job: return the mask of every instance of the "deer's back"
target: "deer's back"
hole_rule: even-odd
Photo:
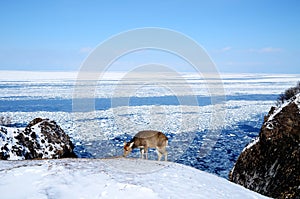
[[[157,131],[149,130],[145,130],[147,131],[141,131],[136,134],[133,139],[135,147],[143,146],[147,146],[153,148],[157,147],[161,147],[166,146],[168,138],[161,132]]]

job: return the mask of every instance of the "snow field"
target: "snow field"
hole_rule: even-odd
[[[17,161],[0,161],[0,176],[2,180],[0,188],[1,195],[8,199],[30,198],[31,199],[37,198],[41,199],[52,198],[60,199],[69,198],[84,198],[88,199],[101,198],[168,198],[245,198],[267,198],[256,193],[218,177],[192,168],[174,163],[166,162],[149,161],[138,159],[119,158],[115,159],[71,159],[49,160]],[[123,165],[127,166],[125,171]]]

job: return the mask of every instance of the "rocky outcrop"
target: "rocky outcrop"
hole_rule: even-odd
[[[240,155],[234,167],[229,175],[229,180],[247,188],[268,196],[276,198],[300,198],[300,109],[300,95],[298,94],[280,107],[276,108],[272,107],[265,119],[258,138],[247,146]]]
[[[38,159],[59,158],[76,157],[73,151],[74,146],[70,140],[69,136],[64,132],[58,124],[54,121],[47,119],[36,118],[28,124],[24,130],[14,128],[0,127],[0,159],[7,160],[30,159]]]

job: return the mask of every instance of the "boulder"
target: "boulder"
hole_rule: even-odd
[[[73,151],[74,146],[71,141],[69,137],[58,124],[54,121],[47,119],[36,118],[28,124],[24,130],[17,129],[13,128],[0,127],[0,159],[8,160],[21,159],[41,159],[56,158],[60,158],[77,157]]]
[[[272,107],[268,114],[264,119],[264,122],[259,134],[259,137],[247,146],[240,155],[234,167],[229,174],[229,180],[264,195],[275,198],[300,198],[300,109],[300,94],[298,94],[284,104],[279,107]]]

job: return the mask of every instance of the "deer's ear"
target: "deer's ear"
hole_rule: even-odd
[[[135,142],[131,142],[129,146],[131,149],[132,147],[134,143]]]
[[[126,146],[127,142],[125,140],[124,142],[124,146]]]

